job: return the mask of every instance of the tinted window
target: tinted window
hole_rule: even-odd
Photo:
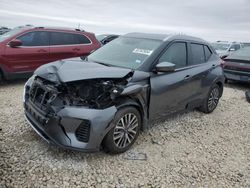
[[[66,45],[83,44],[88,44],[92,42],[88,39],[88,38],[83,35],[77,34],[68,33],[58,32],[51,32],[51,45]]]
[[[186,66],[187,58],[187,50],[186,43],[182,42],[178,42],[171,45],[167,50],[161,57],[159,60],[159,62],[170,62],[175,64],[176,66],[176,68],[178,68]]]
[[[56,32],[52,32],[51,35],[51,45],[65,45],[78,44],[78,41],[74,34],[68,33]]]
[[[77,34],[78,35],[74,35],[78,38],[78,44],[88,44],[92,42],[86,37],[86,36]]]
[[[18,39],[22,41],[22,46],[48,46],[49,44],[49,37],[47,32],[39,31],[35,31],[37,32],[30,32],[21,36],[16,39]]]
[[[208,46],[204,46],[205,53],[206,59],[206,61],[211,57],[212,53],[210,49],[209,50]]]
[[[240,45],[238,44],[235,44],[231,45],[230,49],[234,49],[235,51],[240,49]]]
[[[191,60],[190,65],[194,65],[204,63],[205,61],[205,56],[204,52],[203,45],[197,44],[191,44],[192,58],[192,62]]]

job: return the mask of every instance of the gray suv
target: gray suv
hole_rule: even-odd
[[[96,151],[102,148],[107,152],[120,153],[129,149],[135,142],[141,130],[149,129],[153,121],[164,118],[170,114],[185,110],[197,108],[205,113],[210,113],[216,108],[223,91],[224,76],[219,57],[209,43],[199,38],[181,35],[170,35],[131,33],[120,37],[92,53],[84,62],[80,60],[64,60],[41,66],[28,81],[25,86],[24,95],[24,101],[25,113],[27,120],[37,133],[47,141],[62,147],[84,151]]]

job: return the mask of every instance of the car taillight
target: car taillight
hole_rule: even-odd
[[[220,61],[220,65],[224,68],[226,64],[226,62],[225,61],[221,59]]]

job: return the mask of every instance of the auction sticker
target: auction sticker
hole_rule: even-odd
[[[148,56],[152,54],[153,51],[151,50],[143,49],[135,48],[133,51],[133,53],[141,54],[145,55],[149,55]]]

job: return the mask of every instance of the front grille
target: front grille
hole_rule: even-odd
[[[27,111],[36,121],[42,125],[46,124],[48,122],[48,118],[47,118],[43,115],[40,113],[39,113],[33,109],[30,105],[26,105],[25,107]]]
[[[48,85],[45,85],[42,81],[38,79],[39,80],[34,81],[34,82],[30,90],[30,97],[29,97],[32,102],[38,107],[42,110],[46,111],[49,105],[57,96],[57,91],[52,87]]]
[[[89,141],[90,131],[90,122],[86,120],[82,120],[84,121],[80,124],[75,133],[77,140],[81,141],[82,142],[87,142]]]

